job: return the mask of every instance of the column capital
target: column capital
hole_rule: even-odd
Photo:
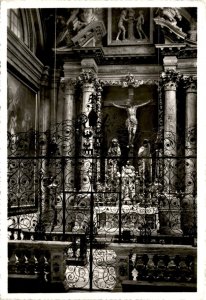
[[[163,87],[164,85],[165,90],[171,90],[175,91],[178,84],[181,78],[182,77],[180,73],[176,72],[176,71],[171,69],[161,73],[161,77],[160,75],[162,82]]]
[[[185,88],[187,93],[197,93],[197,78],[194,76],[183,76],[183,80],[182,78],[184,88]]]
[[[82,71],[78,77],[77,76],[77,80],[78,84],[82,87],[84,86],[88,86],[90,83],[97,91],[100,87],[101,89],[102,84],[95,73],[93,71],[89,70],[90,71]]]
[[[76,81],[75,79],[70,78],[64,79],[66,78],[61,78],[61,87],[65,94],[66,95],[73,95],[75,91]]]
[[[97,75],[91,70],[83,70],[80,74],[77,79],[80,85],[90,84],[94,84],[98,79],[97,80]]]

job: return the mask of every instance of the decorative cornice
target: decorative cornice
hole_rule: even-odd
[[[161,55],[164,56],[170,56],[172,55],[177,57],[178,58],[196,58],[197,56],[197,49],[196,45],[191,46],[187,46],[187,43],[173,43],[169,44],[155,44],[155,48],[156,48],[161,51]]]
[[[197,58],[197,48],[195,47],[192,48],[188,47],[187,48],[181,49],[178,54],[178,58]]]
[[[106,86],[121,86],[122,85],[122,81],[120,80],[114,80],[102,79],[103,85]]]

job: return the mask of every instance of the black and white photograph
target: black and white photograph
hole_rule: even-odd
[[[0,47],[6,46],[4,64],[1,104],[5,105],[3,122],[5,130],[6,156],[2,156],[6,169],[1,178],[1,182],[5,183],[1,222],[5,224],[5,251],[1,258],[7,266],[4,277],[8,299],[29,299],[38,294],[40,300],[48,293],[47,298],[65,296],[67,300],[80,293],[81,299],[109,299],[115,294],[126,299],[143,299],[144,293],[153,300],[160,293],[165,300],[180,294],[183,299],[204,299],[203,290],[199,289],[198,283],[204,281],[205,271],[200,270],[205,263],[204,254],[200,262],[199,246],[204,253],[204,228],[198,219],[205,207],[205,192],[200,193],[198,187],[203,181],[204,171],[199,170],[198,165],[204,169],[205,158],[198,160],[204,148],[199,142],[198,127],[201,122],[198,113],[198,106],[202,100],[198,93],[199,77],[198,69],[199,21],[200,7],[193,1],[184,2],[166,1],[160,3],[144,1],[121,2],[97,1],[96,5],[92,2],[65,1],[55,6],[46,2],[45,8],[39,2],[25,1],[21,2],[9,1],[2,6],[4,18],[1,22],[7,34]],[[205,139],[205,128],[202,129],[201,139]]]

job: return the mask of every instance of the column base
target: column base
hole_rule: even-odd
[[[183,232],[181,228],[181,216],[180,203],[180,199],[174,194],[169,194],[165,193],[163,198],[160,203],[159,215],[159,219],[160,225],[159,232],[160,234],[173,235],[178,236],[176,235],[182,236]]]
[[[195,236],[197,233],[197,226],[196,222],[197,218],[197,212],[195,211],[196,207],[196,200],[194,196],[188,193],[182,200],[181,207],[182,208],[181,215],[181,226],[184,235]]]

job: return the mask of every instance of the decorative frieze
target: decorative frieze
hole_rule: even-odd
[[[158,85],[159,81],[160,80],[150,79],[137,79],[134,75],[129,73],[128,75],[121,79],[115,79],[117,80],[111,79],[101,79],[102,84],[105,86],[119,86],[124,88],[128,87],[132,87],[136,88],[142,85]]]
[[[136,79],[134,75],[129,73],[125,78],[126,79],[123,79],[121,83],[122,87],[127,87],[131,86],[136,88],[144,84],[149,85],[157,84],[159,82],[156,80],[157,81],[149,79],[145,80],[140,80]]]

